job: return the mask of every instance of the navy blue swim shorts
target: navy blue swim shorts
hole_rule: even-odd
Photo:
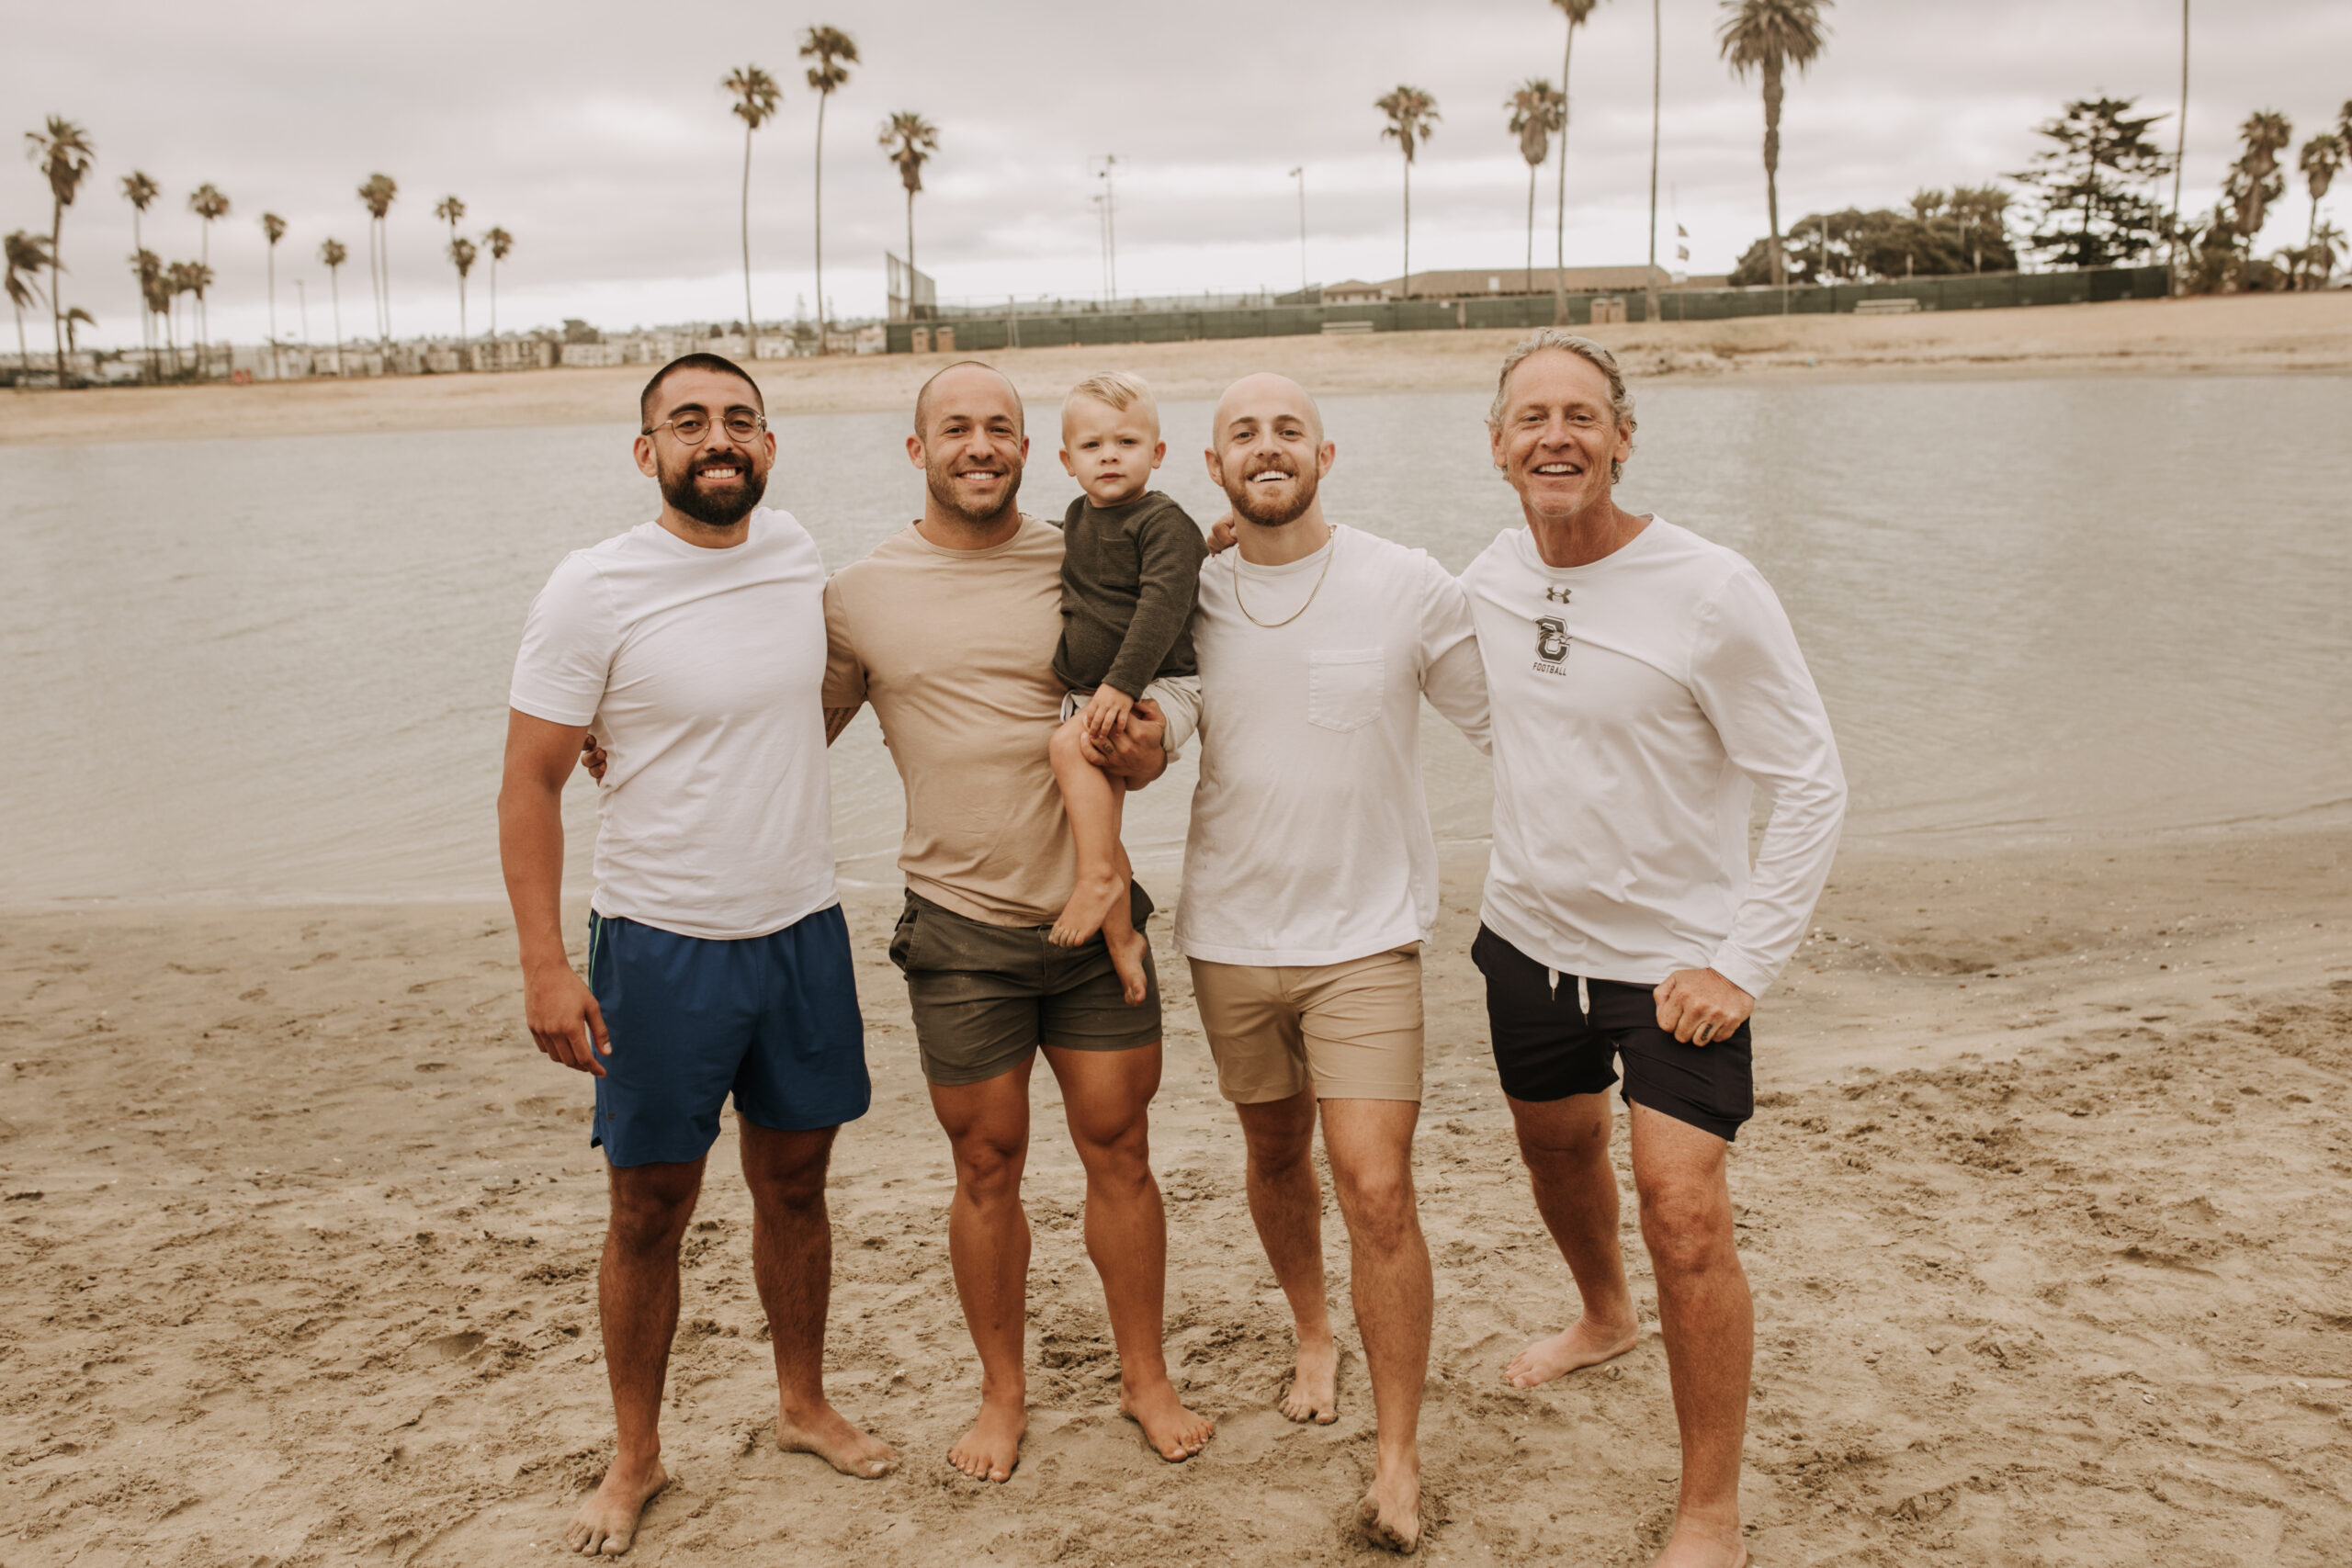
[[[728,1095],[749,1122],[776,1131],[814,1130],[854,1121],[868,1110],[870,1089],[846,920],[836,905],[769,934],[735,941],[683,936],[622,918],[591,915],[588,978],[608,1030],[612,1054],[601,1058],[592,1140],[616,1167],[699,1160],[715,1142]]]

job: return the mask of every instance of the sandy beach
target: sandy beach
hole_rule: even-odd
[[[1802,316],[1591,328],[1635,378],[1917,378],[1922,376],[2352,372],[2352,291],[2024,308],[1897,317]],[[0,443],[80,443],[610,423],[650,371],[631,367],[364,381],[87,389],[66,399],[31,389],[0,391]],[[1464,331],[1025,349],[989,355],[1033,403],[1057,400],[1076,378],[1110,365],[1141,372],[1167,400],[1213,399],[1244,368],[1281,370],[1319,394],[1491,389],[1495,366],[1517,331]],[[754,367],[774,414],[910,409],[916,388],[948,359],[934,354],[761,362]]]
[[[1744,1497],[1758,1563],[2335,1563],[2352,1523],[2352,829],[2334,828],[1931,858],[1849,853],[1791,974],[1758,1013],[1759,1115],[1737,1144],[1732,1178],[1758,1307],[1758,1359]],[[586,1139],[587,1085],[528,1046],[503,908],[427,906],[117,908],[0,916],[0,1564],[467,1564],[541,1561],[610,1448],[593,1300],[603,1179]],[[664,1430],[676,1485],[651,1506],[632,1562],[1072,1564],[1372,1561],[1345,1519],[1373,1458],[1368,1400],[1349,1327],[1338,1426],[1294,1428],[1273,1411],[1286,1321],[1247,1219],[1230,1114],[1216,1097],[1178,964],[1153,1146],[1172,1235],[1168,1337],[1182,1385],[1220,1429],[1201,1458],[1166,1466],[1116,1413],[1107,1328],[1079,1234],[1080,1178],[1042,1074],[1027,1201],[1037,1232],[1030,1331],[1035,1419],[1023,1469],[1002,1488],[963,1481],[940,1461],[974,1404],[978,1375],[944,1263],[948,1164],[918,1078],[903,991],[883,955],[888,904],[853,904],[876,1104],[842,1140],[831,1194],[839,1252],[830,1352],[834,1399],[904,1450],[897,1477],[857,1483],[767,1441],[774,1386],[749,1269],[746,1204],[727,1137],[686,1255],[686,1299]],[[1637,1564],[1669,1518],[1677,1457],[1659,1345],[1530,1393],[1500,1382],[1510,1354],[1563,1319],[1567,1280],[1526,1196],[1487,1053],[1469,942],[1480,866],[1452,865],[1430,967],[1430,1070],[1418,1169],[1438,1282],[1438,1323],[1424,1434],[1430,1562]]]

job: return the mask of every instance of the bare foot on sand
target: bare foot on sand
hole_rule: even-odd
[[[1098,875],[1083,874],[1079,877],[1067,905],[1049,933],[1049,940],[1057,946],[1069,947],[1081,946],[1100,931],[1112,907],[1125,891],[1125,886],[1114,873],[1106,872]]]
[[[1587,1315],[1560,1334],[1533,1343],[1522,1349],[1505,1371],[1506,1382],[1520,1389],[1533,1388],[1577,1370],[1606,1362],[1634,1348],[1641,1337],[1638,1325],[1623,1328],[1596,1324]]]
[[[949,1463],[969,1477],[998,1482],[1008,1481],[1019,1463],[1021,1443],[1025,1434],[1026,1419],[1024,1405],[984,1403],[972,1428],[949,1450]]]
[[[1418,1548],[1420,1528],[1419,1516],[1419,1481],[1417,1459],[1391,1461],[1384,1458],[1372,1485],[1361,1502],[1358,1514],[1371,1543],[1402,1554],[1412,1554]]]
[[[1652,1568],[1747,1568],[1749,1558],[1736,1523],[1726,1527],[1710,1526],[1692,1520],[1678,1518],[1674,1531]]]
[[[1328,1337],[1314,1345],[1302,1343],[1298,1351],[1292,1383],[1277,1405],[1282,1414],[1291,1421],[1329,1425],[1337,1420],[1336,1375],[1338,1358],[1336,1343]]]
[[[567,1549],[578,1553],[616,1555],[628,1551],[645,1505],[667,1484],[667,1473],[656,1459],[643,1467],[625,1466],[616,1461],[608,1470],[594,1495],[583,1504],[566,1528],[563,1540]]]
[[[1120,1404],[1122,1414],[1137,1422],[1154,1450],[1170,1462],[1180,1462],[1201,1451],[1214,1432],[1214,1423],[1186,1409],[1170,1383],[1163,1379],[1150,1387],[1132,1390],[1123,1385]]]
[[[796,1418],[790,1412],[780,1414],[776,1428],[777,1443],[786,1452],[808,1452],[824,1460],[843,1475],[873,1480],[888,1475],[897,1468],[898,1456],[888,1445],[853,1426],[827,1402]]]

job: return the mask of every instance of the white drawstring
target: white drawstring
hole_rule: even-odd
[[[1577,978],[1578,1004],[1580,1014],[1589,1021],[1590,1012],[1589,995],[1586,977],[1580,975]]]
[[[1559,977],[1558,971],[1547,967],[1545,971],[1550,997],[1553,1001],[1556,1003]]]

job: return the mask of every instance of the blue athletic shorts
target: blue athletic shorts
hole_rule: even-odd
[[[731,1090],[738,1111],[753,1124],[777,1131],[814,1130],[854,1121],[869,1109],[870,1087],[845,918],[835,905],[767,935],[733,941],[683,936],[621,918],[590,916],[589,981],[608,1031],[612,1054],[600,1057],[592,1141],[616,1167],[700,1160],[716,1140],[722,1109]]]

